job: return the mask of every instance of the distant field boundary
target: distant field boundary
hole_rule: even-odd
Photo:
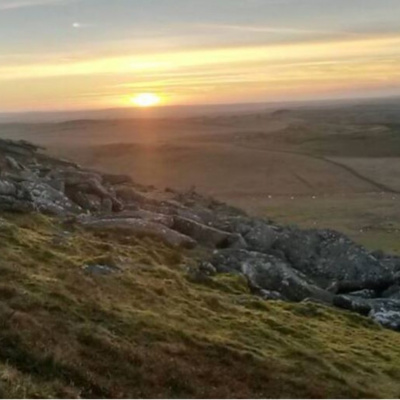
[[[277,149],[269,149],[259,148],[254,146],[237,143],[233,145],[254,150],[262,152],[271,153],[280,153],[298,155],[325,162],[335,166],[349,173],[355,177],[369,184],[379,190],[387,193],[400,194],[400,191],[382,183],[376,181],[360,173],[356,170],[346,165],[334,160],[322,156],[318,156],[310,153],[297,151]]]

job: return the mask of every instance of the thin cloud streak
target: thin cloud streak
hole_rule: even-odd
[[[319,30],[296,28],[279,27],[267,26],[249,26],[243,25],[221,24],[196,24],[200,27],[221,30],[226,30],[243,32],[262,33],[278,34],[301,35],[327,35],[344,36],[342,35],[351,36],[364,36],[361,34],[356,32],[346,31],[324,30]]]
[[[44,6],[59,5],[74,1],[77,1],[75,0],[0,0],[0,11],[3,10],[9,10],[22,8],[26,8],[40,6]]]

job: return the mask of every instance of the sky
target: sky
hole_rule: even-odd
[[[400,0],[0,0],[0,112],[17,111],[132,107],[137,106],[136,98],[143,92],[159,96],[161,105],[238,103],[339,98],[358,98],[400,95]]]

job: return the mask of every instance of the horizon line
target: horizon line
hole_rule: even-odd
[[[237,102],[227,103],[203,103],[181,104],[173,104],[159,105],[146,108],[124,106],[118,107],[111,107],[71,109],[58,109],[28,110],[0,111],[0,116],[32,114],[80,113],[89,112],[114,111],[122,110],[127,111],[137,111],[143,113],[148,113],[157,110],[161,110],[183,108],[219,107],[240,106],[254,106],[286,104],[305,104],[321,102],[325,103],[344,102],[355,102],[353,101],[366,102],[376,100],[400,99],[400,93],[393,95],[394,94],[382,95],[360,96],[323,97],[308,99],[300,99],[272,100],[263,102],[261,101]]]

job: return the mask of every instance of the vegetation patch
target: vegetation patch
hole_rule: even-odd
[[[240,275],[218,275],[201,284],[187,280],[187,269],[194,264],[195,253],[177,251],[155,240],[135,239],[130,242],[96,236],[78,229],[68,230],[56,220],[39,215],[23,216],[5,215],[0,230],[1,271],[0,294],[0,383],[2,397],[206,397],[228,398],[301,397],[398,397],[400,393],[400,337],[397,333],[383,329],[361,316],[310,303],[293,304],[280,302],[265,302],[249,294],[246,282]],[[85,271],[84,266],[90,263],[109,264],[119,269],[118,273],[103,275]]]

